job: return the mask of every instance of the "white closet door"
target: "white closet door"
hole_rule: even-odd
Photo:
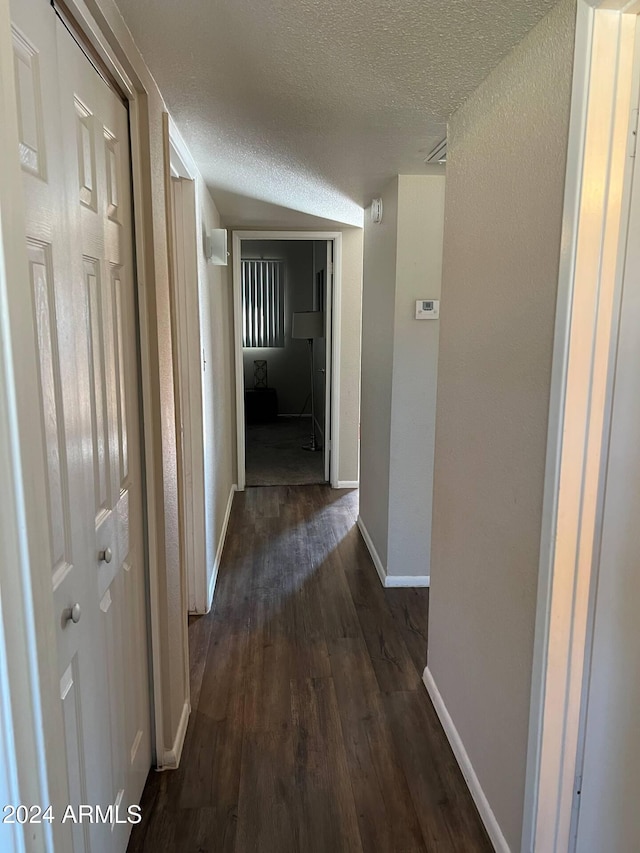
[[[93,546],[90,558],[95,577],[100,616],[96,629],[102,632],[107,666],[112,766],[111,801],[122,808],[138,802],[150,763],[149,694],[146,647],[145,589],[137,358],[135,327],[135,307],[128,111],[117,95],[95,71],[62,24],[58,23],[58,52],[60,68],[61,111],[67,187],[71,197],[74,240],[72,263],[75,278],[81,283],[83,300],[87,308],[87,337],[82,344],[82,354],[89,373],[89,392],[82,397],[82,415],[93,439],[90,470]],[[121,825],[128,836],[128,825]]]
[[[86,509],[86,483],[87,437],[83,422],[81,397],[89,391],[88,374],[78,366],[76,334],[85,322],[85,313],[71,269],[70,245],[63,170],[59,167],[63,159],[56,41],[55,14],[45,0],[17,0],[12,6],[14,56],[20,129],[20,155],[23,169],[29,263],[38,347],[43,418],[42,433],[48,466],[47,493],[42,496],[42,511],[48,513],[50,528],[50,580],[57,618],[58,677],[64,717],[68,775],[68,802],[75,807],[84,803],[102,803],[110,797],[102,767],[104,751],[109,748],[106,676],[101,640],[95,631],[99,611],[88,563],[90,540]],[[89,825],[77,825],[73,832],[74,852],[88,850],[91,832]],[[23,393],[34,393],[37,389],[23,389]]]
[[[138,803],[150,762],[150,728],[141,476],[138,412],[138,379],[127,109],[94,69],[45,0],[13,0],[12,15],[29,257],[40,365],[40,388],[43,412],[42,434],[48,462],[48,488],[42,504],[50,519],[51,588],[56,608],[60,693],[64,716],[70,804],[119,805],[122,818],[129,804]],[[130,825],[82,824],[74,829],[74,851],[125,851]]]

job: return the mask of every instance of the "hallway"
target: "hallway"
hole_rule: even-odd
[[[310,486],[249,489],[236,495],[212,613],[190,622],[192,712],[179,770],[149,775],[142,801],[143,823],[133,828],[129,852],[222,853],[226,851],[270,853],[362,851],[458,851],[468,853],[492,849],[420,678],[426,660],[428,589],[383,590],[356,526],[358,492]]]

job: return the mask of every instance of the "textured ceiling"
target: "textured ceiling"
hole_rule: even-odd
[[[295,212],[351,225],[362,223],[362,209],[393,174],[425,174],[424,157],[444,135],[447,118],[557,0],[265,0],[116,0],[226,221],[232,224],[295,224]],[[252,221],[257,205],[263,222]]]

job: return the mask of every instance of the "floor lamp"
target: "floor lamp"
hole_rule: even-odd
[[[294,312],[292,316],[292,339],[307,339],[309,347],[311,386],[312,434],[310,443],[304,446],[305,450],[316,451],[322,448],[318,446],[316,432],[314,381],[313,356],[313,345],[314,339],[324,337],[324,311],[308,311],[306,312]]]

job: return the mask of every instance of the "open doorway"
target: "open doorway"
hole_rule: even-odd
[[[332,480],[332,422],[335,418],[332,401],[335,390],[335,373],[332,369],[335,287],[334,276],[334,243],[340,235],[320,233],[236,232],[234,236],[234,294],[236,337],[238,448],[238,486],[300,485],[323,483]]]
[[[327,241],[297,240],[246,240],[242,242],[241,263],[246,486],[301,485],[325,482],[325,426],[324,422],[326,383],[326,297]]]

